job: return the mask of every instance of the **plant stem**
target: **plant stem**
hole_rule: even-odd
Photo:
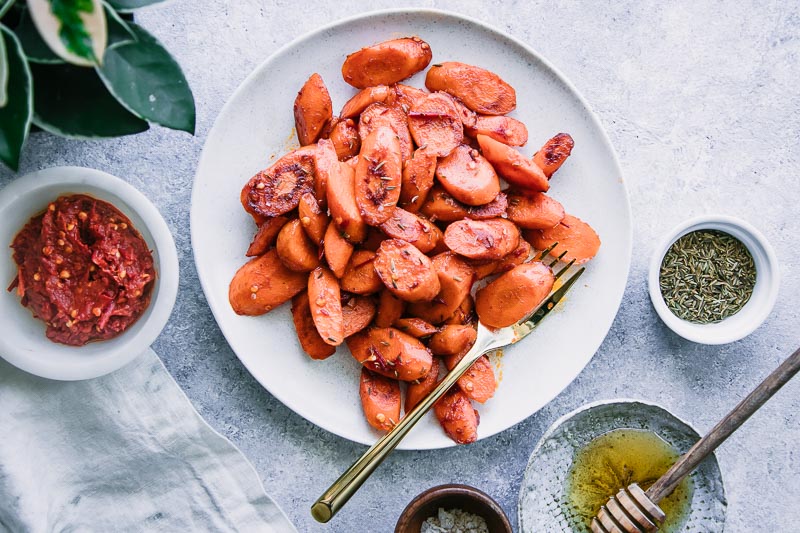
[[[0,6],[0,20],[6,14],[13,5],[15,2],[15,0],[6,0],[4,4]]]

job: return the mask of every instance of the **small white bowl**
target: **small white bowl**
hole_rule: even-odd
[[[779,285],[779,271],[777,259],[771,246],[763,235],[747,222],[732,217],[721,215],[708,215],[691,219],[673,228],[655,249],[651,260],[649,272],[649,291],[652,303],[659,316],[670,329],[685,339],[698,343],[715,345],[729,343],[742,339],[760,326],[770,313],[776,301]],[[753,257],[757,273],[756,281],[751,298],[739,312],[717,323],[705,324],[693,323],[679,318],[670,311],[663,299],[659,286],[660,268],[664,257],[671,245],[682,236],[698,230],[718,230],[729,234],[741,241],[747,248]]]
[[[112,204],[128,217],[152,250],[157,277],[148,308],[136,322],[115,338],[75,347],[55,343],[46,338],[44,322],[32,316],[31,310],[20,304],[16,291],[1,291],[0,300],[0,356],[13,365],[32,374],[56,380],[82,380],[104,375],[124,366],[146,350],[164,328],[172,311],[177,296],[179,267],[175,243],[166,223],[154,205],[139,191],[121,179],[101,171],[79,167],[54,167],[29,174],[15,180],[0,192],[0,283],[4,289],[11,283],[17,272],[10,245],[14,237],[31,218],[44,210],[48,204],[62,195],[83,193]]]

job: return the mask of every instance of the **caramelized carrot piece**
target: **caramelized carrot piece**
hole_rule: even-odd
[[[267,169],[256,174],[244,187],[241,194],[241,202],[246,211],[252,215],[263,217],[275,217],[286,213],[297,207],[300,198],[303,193],[312,191],[314,186],[314,147],[305,147],[296,150],[282,157]]]
[[[539,261],[519,265],[500,276],[484,287],[477,291],[475,299],[475,308],[481,322],[488,327],[500,328],[512,325],[530,314],[544,299],[552,288],[555,280],[551,269]]]
[[[390,85],[407,78],[427,67],[432,57],[430,45],[416,36],[386,41],[360,50],[347,56],[342,68],[342,75],[345,82],[359,89],[377,85]]]
[[[453,388],[434,404],[434,412],[446,434],[458,444],[468,444],[477,441],[477,429],[479,422],[479,417],[477,412],[472,406],[468,397],[459,388]]]
[[[344,340],[344,329],[339,282],[330,270],[324,267],[318,267],[308,276],[308,293],[310,310],[315,325],[324,342],[333,346],[341,344]]]
[[[370,105],[361,115],[358,125],[358,133],[361,140],[362,144],[369,135],[379,128],[384,127],[390,128],[396,134],[400,147],[401,159],[404,161],[408,160],[412,155],[414,148],[410,132],[408,126],[408,120],[406,114],[398,108],[388,106],[380,103]]]
[[[302,227],[312,242],[318,246],[322,244],[323,239],[330,220],[326,213],[322,211],[313,193],[308,192],[303,194],[298,205],[298,213],[300,222]]]
[[[309,303],[308,293],[305,290],[292,298],[292,303],[291,310],[294,326],[302,349],[313,359],[321,360],[329,357],[335,353],[336,348],[325,342],[319,334],[314,323],[311,313]]]
[[[454,252],[471,259],[486,260],[494,260],[503,258],[517,248],[520,236],[518,228],[511,222],[501,218],[482,221],[478,221],[466,219],[452,223],[446,229],[444,235],[445,244]]]
[[[284,225],[278,235],[276,245],[276,249],[279,257],[286,267],[293,271],[304,272],[311,271],[319,265],[319,253],[316,246],[312,243],[301,227],[301,222],[297,218]]]
[[[457,385],[461,390],[469,399],[480,403],[484,403],[493,396],[496,390],[497,384],[493,368],[487,356],[483,355],[477,359],[462,377],[457,381]],[[444,362],[449,371],[467,354],[468,349],[456,354],[450,355],[444,357]]]
[[[367,250],[356,250],[352,255],[344,274],[341,279],[341,288],[346,291],[358,294],[371,294],[379,291],[384,285],[375,270],[374,265],[375,253]]]
[[[372,321],[376,314],[377,307],[372,297],[342,294],[342,313],[344,325],[344,334],[345,338],[350,336],[366,328]]]
[[[306,288],[308,274],[292,271],[286,268],[278,257],[277,252],[273,249],[262,255],[254,258],[243,265],[236,273],[229,286],[229,300],[233,309],[237,314],[254,316],[264,314],[287,301]]]
[[[294,110],[295,124],[299,142],[303,146],[313,144],[320,136],[323,129],[332,119],[332,102],[327,89],[320,75],[315,72],[305,83],[299,92],[294,103]]]
[[[431,338],[428,343],[428,347],[434,355],[446,356],[468,351],[476,341],[477,335],[477,330],[470,325],[444,325]]]
[[[558,244],[550,253],[555,257],[560,255],[564,251],[568,252],[562,259],[567,262],[575,259],[575,264],[582,264],[593,258],[598,252],[601,242],[599,237],[590,225],[574,216],[567,214],[555,227],[548,229],[526,231],[525,237],[536,250],[542,250],[557,242]]]
[[[432,259],[432,263],[439,279],[441,290],[431,302],[412,303],[407,310],[409,315],[423,319],[433,324],[440,324],[453,314],[470,291],[474,278],[474,271],[463,259],[450,252],[446,252],[437,255]]]
[[[440,289],[440,282],[431,260],[410,243],[397,239],[387,239],[381,244],[376,255],[374,266],[376,272],[385,285],[394,295],[408,302],[429,301],[435,297]]]
[[[380,229],[389,237],[405,241],[415,246],[423,253],[427,253],[436,247],[438,240],[437,228],[429,221],[398,207],[394,209],[393,213],[389,219],[380,225]]]
[[[487,136],[478,134],[477,139],[484,157],[493,165],[497,173],[513,186],[529,190],[545,192],[550,188],[547,178],[539,167],[524,157],[519,152],[512,148]]]
[[[365,417],[368,423],[375,429],[381,431],[390,431],[400,418],[401,404],[401,393],[398,381],[372,372],[366,368],[362,368],[361,372],[359,393]]]
[[[425,202],[419,212],[432,221],[452,222],[464,219],[483,220],[501,217],[506,213],[507,205],[507,199],[506,194],[502,192],[498,193],[494,200],[486,204],[478,206],[469,206],[458,201],[439,185],[434,185],[430,191]]]
[[[355,334],[347,338],[347,344],[353,357],[360,363],[369,369],[382,375],[405,381],[414,381],[424,378],[431,369],[433,358],[430,352],[419,340],[396,329],[391,328],[372,328]]]
[[[266,218],[258,227],[258,229],[246,253],[246,257],[252,257],[262,255],[274,244],[280,229],[290,220],[286,217],[282,216]]]
[[[569,156],[574,146],[574,142],[571,136],[566,133],[560,133],[547,141],[538,152],[534,154],[533,161],[543,172],[548,179],[558,170]]]
[[[437,327],[419,318],[410,317],[412,318],[400,318],[394,321],[393,326],[398,329],[416,338],[420,338],[430,336],[438,331]]]
[[[428,92],[414,87],[398,83],[393,85],[395,92],[395,104],[401,108],[405,114],[421,99],[425,98]]]
[[[557,225],[565,216],[564,208],[557,200],[543,193],[529,191],[522,194],[510,194],[507,211],[507,218],[522,228],[531,229],[549,229]]]
[[[408,112],[408,126],[412,137],[417,145],[421,147],[427,147],[427,150],[439,157],[444,157],[451,153],[463,140],[463,128],[458,110],[452,99],[440,93],[433,93],[418,101]]]
[[[367,107],[374,103],[384,103],[388,105],[392,105],[396,97],[396,93],[393,87],[385,85],[379,85],[366,88],[360,91],[347,102],[343,107],[340,114],[340,118],[351,118],[356,117],[362,113]]]
[[[327,200],[333,221],[348,241],[356,243],[361,241],[366,237],[367,225],[362,216],[354,196],[355,192],[355,172],[349,164],[339,162],[332,145],[327,144],[327,141],[319,141],[317,150],[318,176],[323,176],[326,182]]]
[[[358,130],[353,119],[345,119],[337,122],[330,132],[330,139],[333,144],[337,156],[340,161],[346,161],[357,155],[360,149],[361,140],[358,134]]]
[[[528,132],[525,124],[520,121],[510,117],[502,116],[486,116],[478,115],[473,126],[465,129],[466,133],[473,138],[479,135],[485,135],[504,144],[511,146],[523,146],[527,143],[528,137]]]
[[[440,160],[436,168],[436,176],[444,189],[458,201],[471,206],[479,206],[492,202],[500,192],[500,184],[499,179],[492,166],[478,151],[465,145],[460,145],[447,156]]]
[[[466,324],[475,325],[476,317],[474,311],[474,301],[471,295],[467,293],[467,295],[449,318],[446,319],[445,324],[468,325]]]
[[[376,226],[386,221],[391,215],[399,199],[401,182],[402,165],[399,142],[391,129],[382,126],[374,131],[363,141],[358,164],[355,171],[355,195],[356,201],[364,220],[371,225]]]
[[[329,267],[337,278],[342,278],[344,274],[349,261],[353,253],[354,247],[342,236],[340,231],[334,223],[330,223],[324,236],[323,245],[324,256]]]
[[[383,289],[380,293],[378,303],[377,314],[375,318],[374,325],[378,327],[390,327],[395,321],[401,317],[405,309],[406,302],[396,296],[387,289]]]
[[[408,413],[424,398],[433,391],[437,384],[441,365],[438,358],[433,358],[431,369],[425,377],[418,381],[414,382],[409,382],[406,390],[405,407],[405,412]]]
[[[505,115],[516,108],[516,94],[513,88],[496,74],[482,68],[457,62],[446,62],[431,67],[427,74],[425,84],[430,91],[444,91],[458,98],[470,109],[478,113],[489,115]]]
[[[412,157],[404,162],[401,191],[399,205],[410,212],[417,212],[424,203],[434,183],[434,175],[437,164],[437,157],[426,149],[418,149],[413,152]]]

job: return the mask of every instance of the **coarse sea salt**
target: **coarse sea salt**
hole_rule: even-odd
[[[490,533],[487,524],[483,517],[457,509],[446,510],[439,507],[437,515],[429,517],[422,525],[419,533]]]

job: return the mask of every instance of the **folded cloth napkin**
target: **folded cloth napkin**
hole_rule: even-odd
[[[213,430],[195,410],[151,349],[128,365],[106,377],[80,382],[56,382],[29,375],[0,360],[0,531],[25,532],[86,532],[178,531],[297,532],[277,505],[266,495],[255,470],[234,445]]]

